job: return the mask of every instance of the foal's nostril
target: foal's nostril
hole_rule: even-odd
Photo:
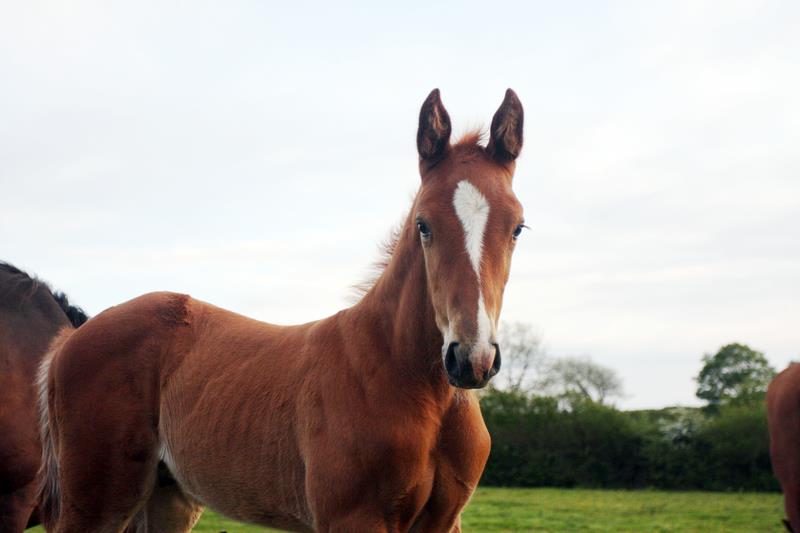
[[[449,375],[454,377],[459,375],[458,368],[458,363],[456,355],[456,351],[459,345],[459,342],[451,342],[448,347],[445,357],[444,365],[446,370]]]
[[[500,351],[499,344],[495,343],[492,343],[495,349],[495,355],[493,363],[491,368],[488,373],[488,377],[491,378],[499,372],[501,365],[501,355]]]

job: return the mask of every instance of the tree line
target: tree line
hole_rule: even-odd
[[[546,356],[536,335],[526,326],[518,324],[505,328],[504,349],[506,378],[481,395],[482,411],[492,437],[492,451],[481,483],[488,485],[523,486],[690,489],[707,490],[780,490],[771,472],[764,394],[774,373],[763,354],[742,344],[730,344],[702,357],[702,367],[696,378],[698,397],[707,403],[703,408],[672,407],[656,410],[622,411],[610,404],[608,400],[623,396],[622,382],[614,371],[585,358],[552,359]]]

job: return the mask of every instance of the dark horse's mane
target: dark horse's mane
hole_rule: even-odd
[[[77,328],[88,320],[88,316],[81,308],[70,303],[65,293],[53,290],[46,282],[31,276],[9,263],[0,260],[0,274],[5,274],[6,279],[0,280],[0,298],[9,297],[28,299],[32,297],[41,289],[47,290],[69,319],[73,326]]]

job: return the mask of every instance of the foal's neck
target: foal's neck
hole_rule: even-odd
[[[450,394],[451,387],[447,384],[441,360],[442,336],[435,322],[435,315],[428,291],[424,255],[410,214],[400,233],[387,265],[373,286],[352,310],[363,315],[379,330],[373,332],[381,338],[376,340],[385,352],[367,355],[379,359],[383,365],[391,365],[397,373],[398,380],[423,385],[438,393]]]

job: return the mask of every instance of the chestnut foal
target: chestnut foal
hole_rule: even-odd
[[[357,304],[323,320],[285,328],[253,320],[180,294],[153,292],[107,310],[58,343],[41,368],[42,415],[45,444],[44,487],[46,527],[62,533],[133,531],[176,532],[190,530],[204,505],[238,520],[296,531],[346,532],[459,531],[460,513],[476,487],[488,457],[490,440],[475,396],[468,389],[483,387],[501,366],[495,332],[514,247],[523,226],[522,208],[512,190],[512,177],[522,144],[523,110],[515,93],[509,89],[491,124],[489,144],[480,146],[478,134],[450,144],[451,123],[436,89],[422,105],[417,138],[422,184],[380,276]]]

